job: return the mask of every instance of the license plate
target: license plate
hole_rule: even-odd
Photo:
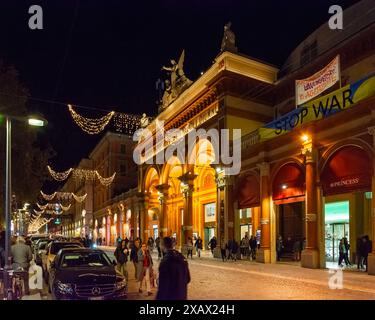
[[[90,297],[89,300],[102,300],[105,298],[101,296],[97,296],[99,297]]]

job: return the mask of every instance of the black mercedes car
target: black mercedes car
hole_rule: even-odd
[[[127,294],[127,279],[117,272],[115,268],[115,261],[112,262],[102,250],[85,248],[64,248],[59,251],[51,265],[49,277],[49,289],[54,299],[85,300],[124,299]]]

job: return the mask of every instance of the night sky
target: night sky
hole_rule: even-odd
[[[201,72],[209,68],[213,60],[219,52],[224,24],[231,20],[239,52],[281,66],[291,51],[307,36],[329,18],[328,9],[331,4],[338,4],[345,8],[358,1],[330,0],[298,1],[238,0],[141,1],[115,0],[98,1],[90,0],[54,0],[44,1],[0,0],[0,58],[18,69],[22,83],[29,89],[31,97],[109,110],[152,115],[157,112],[155,82],[162,76],[161,67],[169,64],[169,58],[177,59],[184,48],[186,52],[185,61],[185,74],[194,81]],[[69,167],[77,165],[81,158],[87,156],[101,136],[87,135],[74,124],[66,107],[62,105],[30,100],[27,108],[41,112],[49,122],[48,126],[39,136],[40,143],[45,144],[48,140],[58,155],[51,160],[51,165],[58,170],[65,170]],[[34,4],[41,5],[44,11],[44,30],[30,30],[28,26],[28,8]],[[99,112],[77,109],[79,113],[91,117],[98,117],[105,114]]]

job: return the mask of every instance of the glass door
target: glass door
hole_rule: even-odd
[[[326,260],[326,261],[331,262],[337,262],[339,258],[339,243],[342,238],[345,237],[349,240],[349,223],[338,223],[336,224],[326,224],[325,233]]]

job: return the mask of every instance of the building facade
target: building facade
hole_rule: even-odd
[[[372,196],[375,186],[374,165],[375,89],[375,18],[370,1],[361,1],[344,12],[344,18],[353,22],[340,32],[331,31],[325,23],[303,41],[292,53],[280,69],[272,65],[238,53],[234,50],[222,50],[211,67],[165,108],[147,128],[152,133],[140,140],[138,146],[142,148],[151,142],[154,151],[142,153],[142,163],[139,167],[138,192],[141,235],[145,239],[150,236],[167,235],[176,237],[177,245],[182,249],[189,237],[200,236],[205,246],[214,234],[219,240],[240,239],[247,233],[256,236],[260,241],[260,249],[256,257],[259,262],[276,263],[276,241],[279,236],[292,243],[306,240],[300,265],[312,268],[324,268],[328,262],[337,261],[339,239],[347,237],[351,245],[351,256],[355,256],[357,239],[364,235],[375,238],[375,202]],[[228,165],[219,160],[211,135],[198,139],[192,148],[184,139],[184,147],[165,154],[172,143],[167,139],[157,141],[159,123],[164,123],[163,130],[180,129],[185,138],[192,129],[230,129],[241,129],[241,171],[236,175],[226,175]],[[309,77],[319,71],[339,55],[341,73],[339,81],[307,105],[296,108],[295,81]],[[374,255],[369,256],[369,273],[375,274]],[[308,112],[313,119],[309,121],[303,118]],[[357,12],[368,12],[364,17]],[[164,156],[164,162],[157,160]]]

